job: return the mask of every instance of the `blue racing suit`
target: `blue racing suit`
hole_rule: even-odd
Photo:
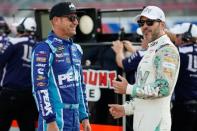
[[[80,46],[72,42],[72,40],[66,40],[58,38],[52,31],[46,40],[38,44],[35,48],[32,55],[32,73],[33,93],[35,97],[39,111],[39,120],[38,131],[45,131],[47,128],[47,123],[51,122],[56,121],[58,128],[62,131],[79,131],[79,121],[88,118],[88,106],[86,98],[85,90],[85,86],[83,83],[83,79],[81,63],[82,51]]]

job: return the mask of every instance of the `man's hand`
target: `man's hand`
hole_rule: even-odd
[[[54,121],[55,122],[51,122],[47,124],[47,131],[59,131],[59,129],[56,122]]]
[[[112,115],[114,119],[120,118],[124,116],[125,116],[125,111],[122,105],[116,104],[111,104],[107,105],[110,107],[109,110],[110,114]]]
[[[132,53],[136,52],[136,50],[130,41],[126,40],[123,41],[124,44],[123,44],[127,51],[131,52]]]
[[[83,131],[91,131],[91,127],[88,119],[85,119],[82,121]]]
[[[112,44],[113,45],[112,48],[116,54],[123,53],[123,51],[124,47],[122,42],[118,40],[117,41],[113,41]]]
[[[128,83],[126,79],[123,77],[119,75],[118,74],[118,78],[122,81],[118,81],[114,80],[112,81],[114,89],[114,92],[120,94],[126,94],[126,91]]]

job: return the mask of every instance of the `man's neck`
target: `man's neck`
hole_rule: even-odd
[[[66,40],[70,39],[68,38],[70,37],[66,35],[61,32],[62,31],[57,30],[53,30],[54,34],[60,38]]]

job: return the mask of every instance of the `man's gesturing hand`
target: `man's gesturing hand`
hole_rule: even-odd
[[[120,118],[124,116],[125,116],[125,112],[123,106],[118,104],[111,104],[107,105],[110,107],[109,110],[110,114],[112,115],[114,119]]]
[[[123,77],[119,75],[118,74],[118,78],[122,81],[118,81],[114,80],[112,81],[114,89],[114,92],[120,94],[126,94],[126,91],[128,83],[126,79]]]

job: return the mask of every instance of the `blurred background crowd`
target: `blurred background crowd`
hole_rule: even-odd
[[[107,9],[128,8],[141,8],[147,5],[155,5],[160,7],[165,11],[167,18],[167,24],[168,26],[172,26],[175,24],[185,22],[192,22],[193,24],[197,24],[197,1],[195,0],[173,0],[175,1],[167,0],[148,0],[150,1],[142,0],[137,0],[139,1],[131,0],[120,0],[122,1],[116,0],[69,0],[76,4],[76,6],[80,8],[83,7],[102,9]],[[1,0],[0,9],[0,14],[1,16],[5,16],[7,21],[9,25],[13,26],[13,23],[17,23],[21,17],[23,18],[27,16],[32,16],[32,9],[48,9],[55,3],[63,1],[64,0],[11,0]]]

